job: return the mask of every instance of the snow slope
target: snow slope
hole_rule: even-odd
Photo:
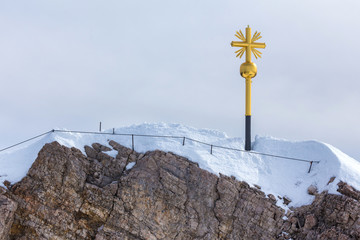
[[[182,146],[182,139],[166,138],[135,137],[135,151],[144,152],[157,149],[165,151],[170,151],[186,157],[195,162],[202,168],[216,174],[221,173],[228,176],[233,175],[239,180],[245,181],[251,185],[258,184],[266,194],[270,193],[276,196],[288,196],[292,201],[291,206],[299,206],[311,203],[314,197],[307,194],[307,189],[311,184],[317,186],[320,191],[326,190],[336,194],[337,184],[341,179],[360,190],[360,163],[334,147],[330,145],[316,141],[290,141],[268,137],[256,137],[253,146],[254,151],[258,152],[317,161],[321,163],[313,164],[311,173],[308,173],[310,163],[300,162],[236,151],[214,148],[211,156],[210,151],[210,146],[188,140]],[[127,147],[131,147],[131,136],[97,135],[92,134],[64,133],[55,132],[45,136],[35,142],[5,151],[0,153],[0,185],[5,179],[13,183],[21,180],[26,174],[31,165],[36,158],[37,154],[44,144],[54,141],[69,147],[76,147],[83,151],[85,145],[90,145],[95,142],[108,146],[108,140],[114,140]],[[115,129],[115,133],[122,133],[152,135],[163,135],[182,136],[211,144],[232,148],[243,149],[244,141],[240,138],[230,138],[224,133],[218,131],[205,129],[197,129],[178,124],[168,124],[162,123],[134,125]],[[329,180],[333,176],[337,177],[333,183],[327,184]],[[108,153],[115,156],[115,151]]]

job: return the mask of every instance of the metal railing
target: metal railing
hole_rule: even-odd
[[[187,140],[190,141],[205,145],[210,147],[210,154],[214,154],[213,153],[214,148],[224,149],[226,150],[242,152],[249,154],[259,155],[295,161],[305,162],[310,164],[309,168],[308,173],[310,173],[313,163],[320,163],[320,160],[313,160],[297,158],[277,155],[274,154],[264,153],[253,151],[249,151],[242,149],[233,148],[217,145],[212,144],[204,142],[194,139],[183,136],[158,135],[135,134],[123,133],[116,133],[114,128],[112,132],[98,132],[80,131],[62,130],[58,130],[52,129],[54,130],[49,131],[28,139],[15,144],[0,150],[1,152],[14,147],[30,141],[43,136],[49,134],[56,132],[67,133],[90,134],[97,135],[104,135],[123,136],[127,136],[131,137],[131,142],[132,150],[135,151],[135,141],[134,137],[142,137],[159,138],[163,138],[182,139],[182,145],[184,146]]]

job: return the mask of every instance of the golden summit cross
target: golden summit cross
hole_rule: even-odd
[[[245,38],[241,30],[237,31],[235,35],[235,36],[241,40],[242,40],[242,42],[236,41],[232,41],[231,44],[232,47],[243,47],[235,52],[236,53],[238,54],[235,56],[241,58],[243,55],[245,51],[246,53],[246,62],[251,62],[251,53],[252,51],[256,59],[259,57],[261,58],[261,54],[263,54],[259,51],[255,49],[258,48],[264,48],[266,47],[265,43],[256,43],[256,41],[262,38],[261,33],[256,31],[253,36],[252,38],[251,35],[251,28],[248,26],[246,29],[246,36]]]
[[[235,52],[237,57],[241,58],[245,52],[246,54],[246,62],[240,65],[240,75],[246,80],[245,115],[246,119],[245,124],[245,150],[250,151],[251,149],[251,86],[252,78],[256,77],[257,71],[257,67],[255,63],[251,62],[251,53],[253,53],[256,59],[261,56],[262,53],[255,48],[264,48],[266,47],[265,43],[256,43],[256,41],[262,38],[261,33],[256,31],[251,38],[251,29],[249,26],[246,28],[245,37],[241,31],[241,30],[237,31],[235,35],[238,38],[243,41],[232,41],[231,44],[232,47],[242,47]]]

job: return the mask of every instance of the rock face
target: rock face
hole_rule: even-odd
[[[325,191],[317,196],[312,204],[295,209],[295,211],[289,214],[289,221],[284,222],[283,230],[288,233],[296,239],[306,239],[310,240],[315,239],[339,239],[343,240],[354,239],[360,239],[360,203],[355,199],[342,195],[327,194]]]
[[[325,194],[317,194],[313,204],[299,208],[288,214],[288,220],[284,220],[284,210],[276,206],[274,196],[267,196],[257,188],[251,188],[247,183],[238,181],[231,177],[221,175],[217,176],[199,168],[197,164],[175,154],[156,151],[139,154],[110,140],[109,144],[119,153],[115,158],[106,154],[110,149],[99,144],[85,147],[86,156],[77,149],[64,147],[55,142],[44,146],[25,178],[8,190],[0,192],[0,239],[114,239],[281,239],[360,239],[360,203],[352,197],[357,190],[343,187],[352,196]],[[130,170],[125,168],[130,162],[136,163]]]
[[[7,191],[1,187],[0,188],[0,240],[7,240],[8,238],[8,233],[12,225],[14,217],[15,212],[17,208],[17,203],[5,195],[7,195]]]

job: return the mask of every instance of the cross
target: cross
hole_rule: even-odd
[[[245,97],[245,150],[250,151],[251,149],[251,85],[252,79],[256,76],[257,72],[257,68],[255,63],[251,62],[251,52],[253,53],[256,59],[261,56],[262,53],[255,48],[264,48],[266,47],[265,43],[257,43],[255,42],[261,38],[260,33],[256,31],[251,38],[251,28],[248,26],[246,29],[246,38],[240,30],[236,32],[235,36],[241,40],[241,42],[237,41],[232,41],[231,44],[232,47],[242,47],[234,53],[238,54],[235,57],[242,57],[245,52],[246,54],[246,62],[240,65],[240,74],[245,80],[246,87],[245,92],[246,90]]]
[[[236,53],[237,53],[236,57],[240,57],[240,59],[243,55],[245,51],[246,53],[246,62],[251,62],[251,53],[252,51],[256,59],[259,57],[261,58],[261,52],[255,49],[256,48],[264,48],[266,47],[265,43],[256,43],[254,42],[258,40],[263,37],[260,36],[261,33],[256,31],[253,36],[252,38],[251,35],[251,28],[248,26],[246,29],[246,38],[240,30],[236,32],[235,36],[241,40],[242,40],[242,42],[238,41],[232,41],[231,44],[232,47],[243,47],[235,52]]]

